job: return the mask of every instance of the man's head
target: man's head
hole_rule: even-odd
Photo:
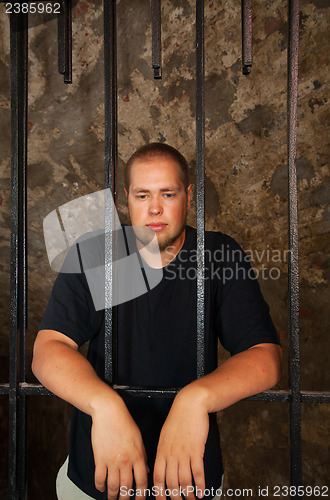
[[[185,158],[180,152],[168,144],[160,143],[151,143],[143,146],[136,150],[127,162],[125,170],[125,189],[129,193],[131,168],[134,162],[138,160],[141,161],[148,161],[157,158],[170,159],[177,164],[179,170],[179,174],[184,186],[186,192],[189,185],[189,173],[187,160]]]
[[[162,252],[171,247],[170,251],[173,256],[179,251],[184,241],[186,217],[190,206],[191,188],[188,178],[188,166],[184,157],[176,150],[169,145],[154,143],[142,147],[133,154],[127,164],[125,177],[126,183],[125,191],[127,196],[129,213],[132,225],[136,228],[135,232],[139,241],[146,245],[150,240],[150,234],[157,236],[159,248]]]

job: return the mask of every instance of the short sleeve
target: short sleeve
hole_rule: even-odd
[[[59,273],[53,287],[49,302],[45,311],[39,330],[47,329],[59,331],[70,338],[80,346],[95,336],[99,331],[102,324],[104,311],[96,311],[93,302],[85,275],[83,273],[79,274]]]
[[[271,343],[280,344],[277,333],[271,318],[269,307],[262,295],[259,284],[246,254],[234,239],[223,234],[221,240],[223,261],[219,265],[217,277],[218,283],[216,296],[217,306],[217,327],[221,344],[233,355],[260,343]]]

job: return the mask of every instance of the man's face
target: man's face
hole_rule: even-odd
[[[143,235],[143,231],[138,230],[137,237],[144,245],[150,241],[150,233],[157,236],[158,243],[160,251],[164,251],[170,245],[174,255],[180,250],[184,240],[184,229],[187,212],[190,206],[191,184],[185,192],[184,186],[179,174],[179,167],[175,161],[171,159],[157,157],[150,160],[136,160],[131,167],[129,192],[127,193],[129,214],[132,226],[145,228],[146,239]]]

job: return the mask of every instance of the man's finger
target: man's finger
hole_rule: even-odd
[[[119,469],[117,468],[113,468],[112,466],[111,471],[109,468],[108,472],[107,485],[108,500],[116,500],[118,495],[119,489]]]
[[[179,463],[179,483],[181,487],[182,493],[186,499],[190,500],[194,500],[195,498],[194,492],[194,488],[192,485],[192,477],[191,473],[190,462]]]
[[[204,466],[203,459],[202,457],[200,458],[196,458],[191,461],[191,468],[195,484],[195,490],[196,496],[201,499],[204,495],[205,489],[205,479]]]
[[[133,483],[133,478],[132,469],[128,462],[125,466],[121,466],[120,471],[120,493],[119,500],[127,499],[129,496],[129,491],[132,487]]]
[[[171,498],[171,500],[179,500],[180,498],[179,476],[178,478],[179,470],[179,466],[177,461],[175,460],[170,461],[172,462],[167,462],[166,467],[166,484],[168,491],[169,489],[169,494]]]
[[[133,471],[136,487],[136,491],[137,491],[141,494],[136,494],[136,495],[139,499],[140,500],[144,500],[145,496],[145,490],[146,490],[148,486],[147,465],[142,461],[135,463]]]
[[[157,456],[154,467],[154,471],[153,475],[154,485],[155,494],[157,498],[157,500],[164,500],[165,498],[165,481],[166,465],[166,460]]]
[[[97,464],[96,462],[95,469],[95,485],[96,489],[102,492],[105,490],[105,484],[107,472],[107,467],[103,464]]]

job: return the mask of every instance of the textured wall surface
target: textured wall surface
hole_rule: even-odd
[[[286,83],[287,5],[283,0],[253,1],[253,38],[254,64],[249,77],[241,75],[240,1],[205,1],[206,59],[206,228],[231,233],[250,254],[281,339],[284,351],[284,375],[279,387],[287,388],[288,315],[287,264]],[[67,201],[103,188],[104,170],[103,18],[101,1],[92,2],[77,1],[73,10],[73,84],[66,86],[57,71],[57,28],[55,20],[33,19],[29,31],[28,195],[29,297],[27,348],[29,367],[34,338],[56,274],[49,268],[42,232],[43,217]],[[329,2],[325,0],[301,0],[297,167],[298,175],[299,242],[300,250],[302,386],[303,390],[329,390],[329,276],[330,182],[327,155],[329,112],[328,96],[329,84],[328,58]],[[149,141],[165,141],[179,149],[188,158],[193,178],[195,161],[195,8],[192,0],[162,0],[163,80],[154,80],[151,65],[151,31],[149,2],[145,0],[119,0],[118,5],[118,103],[119,125],[119,180],[121,184],[124,163],[136,148]],[[220,422],[227,475],[225,485],[232,488],[289,485],[288,410],[286,404],[243,402],[221,413]],[[70,407],[54,398],[34,398],[29,399],[28,443],[29,473],[29,500],[53,499],[56,470],[66,455]],[[0,4],[0,214],[1,240],[0,278],[1,282],[0,329],[1,382],[8,382],[8,357],[10,233],[10,144],[9,21],[4,4]],[[302,412],[304,485],[326,485],[329,459],[329,407],[325,405],[306,405]],[[7,405],[2,397],[1,416],[1,492],[5,493]],[[118,193],[118,208],[123,221],[127,218],[122,183]],[[195,224],[194,203],[188,223]],[[29,370],[29,381],[35,380]]]

